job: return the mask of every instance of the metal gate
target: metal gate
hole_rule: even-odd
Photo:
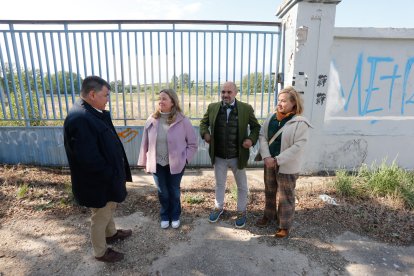
[[[109,105],[114,120],[124,125],[135,125],[134,121],[143,121],[154,111],[158,90],[166,87],[175,88],[180,96],[181,104],[186,115],[196,120],[201,117],[208,103],[218,100],[220,84],[227,80],[235,81],[239,87],[239,98],[252,104],[259,118],[263,118],[273,106],[275,87],[275,76],[279,67],[280,47],[280,23],[253,22],[203,21],[175,21],[152,20],[148,21],[0,21],[0,120],[5,121],[18,121],[25,125],[57,125],[52,121],[62,121],[79,93],[82,79],[89,75],[98,75],[107,80],[112,86],[112,93]]]
[[[281,24],[276,22],[195,21],[178,20],[100,21],[11,21],[0,20],[0,127],[0,145],[5,148],[0,153],[0,162],[11,163],[34,163],[42,165],[63,165],[66,161],[60,137],[60,129],[67,112],[79,95],[82,80],[88,75],[99,75],[111,84],[111,94],[108,106],[115,124],[122,127],[120,136],[124,143],[134,143],[132,147],[135,152],[140,142],[140,126],[156,108],[158,92],[163,88],[174,88],[179,95],[183,111],[192,121],[196,128],[209,103],[219,100],[220,85],[226,81],[234,81],[239,89],[238,99],[251,103],[258,119],[263,119],[274,107],[277,91],[276,78],[281,58]],[[194,165],[201,165],[210,163],[200,140],[200,149]],[[135,135],[122,138],[124,130]],[[130,157],[130,163],[134,165],[135,157]],[[49,131],[44,126],[58,128]],[[35,126],[42,126],[37,131]]]

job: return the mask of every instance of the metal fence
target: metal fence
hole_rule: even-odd
[[[79,94],[81,83],[84,77],[90,75],[99,75],[111,84],[111,93],[109,107],[114,121],[119,125],[139,125],[155,110],[159,90],[166,87],[174,88],[178,92],[184,113],[195,122],[200,119],[209,103],[219,100],[219,86],[227,80],[236,82],[239,88],[238,98],[251,104],[254,108],[259,119],[265,117],[273,108],[277,91],[276,79],[281,49],[280,23],[272,22],[198,21],[151,20],[136,21],[11,21],[0,20],[0,124],[5,125],[21,125],[25,126],[46,125],[59,125]]]

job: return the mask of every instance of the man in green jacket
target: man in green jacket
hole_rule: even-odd
[[[248,190],[246,173],[245,169],[249,158],[249,149],[257,142],[260,129],[260,125],[255,117],[253,108],[249,104],[238,101],[236,97],[238,90],[234,82],[225,82],[221,89],[221,97],[222,101],[210,104],[200,123],[200,136],[210,145],[209,150],[209,154],[214,168],[216,184],[215,195],[215,207],[209,217],[209,222],[217,222],[224,209],[224,200],[227,172],[229,167],[232,171],[236,181],[238,194],[237,207],[238,215],[234,225],[238,228],[244,228],[246,221],[246,211],[248,195]],[[249,134],[248,127],[251,129]]]

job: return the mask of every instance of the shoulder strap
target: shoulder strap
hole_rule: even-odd
[[[269,141],[269,146],[273,143],[282,132],[285,126],[285,125],[277,131]]]

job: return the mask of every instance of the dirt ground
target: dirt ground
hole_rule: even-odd
[[[134,233],[131,238],[114,246],[118,250],[126,253],[126,260],[113,266],[93,261],[89,235],[89,210],[74,204],[70,191],[70,178],[68,170],[18,166],[1,166],[0,171],[0,275],[142,275],[161,274],[166,275],[187,274],[191,275],[234,274],[248,275],[252,271],[274,273],[281,259],[276,255],[268,259],[268,263],[259,265],[262,258],[252,254],[250,247],[264,252],[282,250],[288,261],[302,256],[304,260],[301,264],[294,264],[285,273],[342,275],[357,274],[362,271],[370,273],[372,267],[386,270],[373,270],[399,275],[414,273],[413,247],[414,223],[414,213],[388,198],[366,199],[339,198],[330,185],[331,177],[308,176],[299,178],[296,191],[297,200],[294,226],[288,239],[278,240],[274,238],[275,224],[263,229],[255,227],[254,222],[261,217],[264,204],[264,188],[261,170],[253,169],[248,171],[250,194],[247,227],[241,230],[233,228],[236,205],[235,181],[229,172],[226,196],[226,212],[219,224],[208,224],[207,217],[214,204],[214,177],[211,169],[187,169],[182,184],[182,226],[178,229],[160,230],[158,217],[159,205],[152,178],[141,171],[135,171],[133,182],[127,184],[129,194],[126,201],[119,205],[116,212],[116,222],[119,227],[132,228]],[[221,271],[209,270],[211,265],[207,261],[210,257],[208,242],[214,240],[208,234],[217,232],[217,236],[225,236],[225,243],[236,239],[244,242],[230,243],[230,247],[245,246],[239,250],[247,255],[237,258],[230,253],[224,256],[235,263],[241,261],[240,266],[246,265],[246,269],[235,273],[230,266],[223,264]],[[369,248],[375,246],[381,252],[390,252],[398,258],[390,263],[388,253],[376,260],[370,260],[366,270],[361,269],[360,258],[350,252],[359,248]],[[338,205],[327,204],[318,197],[324,193],[335,199]],[[176,248],[189,255],[184,259],[176,259]],[[196,245],[206,250],[190,251]],[[255,261],[261,270],[251,270]],[[186,271],[190,266],[200,266],[196,269]],[[204,261],[186,263],[190,259]]]

